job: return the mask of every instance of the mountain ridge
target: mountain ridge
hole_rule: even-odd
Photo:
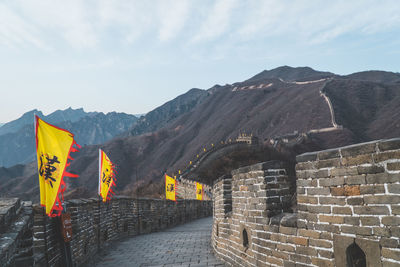
[[[201,90],[198,95],[191,95],[186,99],[179,96],[156,109],[154,120],[150,122],[148,117],[143,131],[135,135],[130,129],[127,135],[121,135],[100,145],[88,145],[75,155],[70,170],[82,176],[78,179],[68,181],[70,189],[89,193],[85,196],[94,196],[96,191],[97,164],[97,150],[101,147],[118,167],[117,193],[130,193],[134,187],[159,182],[165,172],[172,174],[183,169],[205,148],[210,149],[212,144],[223,141],[235,140],[240,132],[252,133],[260,137],[260,145],[268,146],[274,137],[310,133],[305,135],[301,144],[303,152],[341,146],[374,139],[387,138],[400,135],[400,85],[392,82],[396,78],[396,74],[383,75],[379,83],[351,78],[345,79],[341,76],[335,74],[326,80],[315,79],[321,72],[313,73],[309,68],[306,73],[297,71],[286,74],[296,82],[282,81],[277,77],[264,77],[251,82],[245,81],[223,86],[218,85],[206,90],[207,95]],[[24,175],[20,175],[21,170],[7,171],[8,178],[0,178],[3,189],[0,194],[21,194],[21,189],[25,189],[23,195],[27,198],[38,195],[37,185],[32,182],[35,178],[35,166],[31,163],[18,168],[23,169]],[[332,127],[330,109],[321,93],[322,90],[329,97],[339,125],[343,125],[343,129],[336,129],[326,132],[310,131]],[[298,82],[305,77],[315,82]],[[164,119],[168,121],[161,126],[157,124]],[[180,108],[181,103],[187,104],[184,109]]]

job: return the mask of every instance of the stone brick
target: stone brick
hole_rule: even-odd
[[[320,258],[312,258],[312,264],[313,264],[320,267],[334,267],[335,265],[334,266],[334,261],[332,260],[328,260]]]
[[[393,205],[391,206],[392,212],[395,216],[396,215],[400,215],[400,205]]]
[[[353,157],[346,157],[342,158],[342,164],[345,166],[351,166],[365,164],[369,164],[373,163],[373,159],[371,154],[363,154],[365,155],[360,155]]]
[[[312,246],[324,248],[331,248],[333,247],[332,242],[320,239],[309,239],[309,245]]]
[[[328,214],[331,213],[331,207],[329,206],[318,205],[316,206],[307,206],[307,210],[312,213],[324,213]]]
[[[381,141],[378,144],[379,150],[382,151],[393,150],[400,149],[400,138],[395,138],[393,139],[389,139]]]
[[[308,238],[296,236],[289,236],[288,238],[288,242],[294,244],[299,245],[308,246]]]
[[[319,203],[324,205],[325,204],[343,205],[345,205],[346,200],[344,198],[332,197],[319,197]]]
[[[396,151],[382,152],[377,154],[373,154],[374,160],[376,162],[380,162],[385,161],[391,159],[400,159],[400,150],[398,150]]]
[[[322,188],[307,188],[307,194],[310,195],[329,195],[330,193],[330,192],[329,188],[324,187]]]
[[[345,191],[344,187],[332,187],[330,188],[331,192],[331,195],[334,196],[343,196],[345,195]]]
[[[311,262],[311,260],[309,256],[300,255],[296,254],[291,254],[290,256],[290,260],[296,262],[296,267],[298,266],[301,267],[299,266],[303,267],[300,265],[301,263],[308,264],[303,266],[308,266]]]
[[[391,236],[395,237],[396,236],[391,229],[384,227],[373,227],[373,234],[376,236],[389,237],[393,237]],[[400,236],[400,235],[398,236],[399,238]]]
[[[392,174],[384,173],[380,173],[378,174],[367,174],[366,180],[368,184],[379,184],[390,183],[399,182],[400,180],[400,174]]]
[[[328,149],[330,150],[326,150],[318,152],[318,158],[319,160],[323,160],[335,158],[340,158],[340,153],[339,149]]]
[[[383,257],[390,259],[392,259],[396,261],[400,261],[400,251],[398,250],[394,250],[387,248],[382,248],[381,252]]]
[[[298,203],[305,203],[314,204],[318,204],[318,199],[317,197],[301,196],[297,196],[297,199]]]
[[[340,231],[339,226],[331,224],[325,224],[316,223],[318,224],[314,224],[312,229],[316,230],[317,231],[322,231],[320,239],[326,238],[328,237],[323,237],[324,234],[331,233],[339,233]]]
[[[277,250],[283,251],[294,252],[295,252],[295,246],[291,245],[283,244],[277,244],[276,246]]]
[[[364,202],[363,198],[359,197],[354,197],[356,198],[347,198],[347,204],[350,205],[363,205],[364,203]]]
[[[340,165],[340,159],[336,158],[338,159],[333,159],[321,160],[316,162],[316,166],[314,166],[318,169],[332,167],[339,167]]]
[[[384,168],[383,166],[374,165],[370,166],[357,166],[358,174],[373,174],[382,173],[384,172]]]
[[[333,186],[344,185],[344,177],[334,177],[330,178],[327,178],[319,179],[319,185],[322,186],[326,186],[328,187]]]
[[[390,215],[388,207],[384,206],[362,206],[360,207],[354,207],[354,212],[355,214],[368,215]]]
[[[387,169],[390,170],[394,171],[396,170],[400,170],[400,162],[391,162],[387,163]]]
[[[368,235],[366,236],[372,235],[372,228],[363,227],[355,226],[349,226],[343,225],[341,227],[341,231],[344,233],[346,233],[360,235]]]
[[[320,257],[329,258],[333,259],[334,255],[334,253],[330,251],[324,250],[318,250],[318,252],[320,256]]]
[[[382,220],[382,224],[390,226],[395,226],[400,225],[400,217],[396,216],[389,216],[387,217],[383,217]]]
[[[350,168],[348,167],[346,168],[335,168],[331,170],[331,176],[340,176],[338,177],[344,176],[348,176],[357,175],[358,173],[357,167]]]
[[[298,232],[299,235],[305,237],[309,237],[317,239],[320,237],[320,233],[316,231],[303,229],[299,229]]]
[[[326,222],[336,224],[342,224],[344,222],[344,218],[340,216],[331,216],[323,215],[319,215],[319,218],[320,222]]]
[[[315,177],[318,178],[322,178],[329,177],[329,171],[327,170],[319,170],[315,173]]]
[[[378,226],[380,225],[380,221],[378,217],[375,217],[369,216],[367,217],[360,217],[361,222],[363,226]]]
[[[393,248],[398,248],[399,246],[399,239],[397,238],[388,238],[384,237],[380,239],[380,244],[382,247]]]
[[[317,256],[318,254],[316,249],[311,247],[301,246],[297,246],[296,249],[296,254],[312,256]]]
[[[365,184],[365,175],[357,175],[355,176],[350,176],[346,178],[345,179],[345,184],[350,185],[356,185]]]
[[[364,202],[367,204],[396,204],[400,203],[400,195],[375,195],[371,196],[365,196],[364,198]]]
[[[360,194],[374,194],[385,193],[385,187],[382,185],[361,185],[360,188]]]
[[[297,231],[297,228],[288,227],[280,226],[279,230],[281,234],[282,233],[288,235],[295,235]]]
[[[360,224],[360,218],[358,217],[344,217],[344,223],[347,224],[353,225],[355,226],[359,226]]]
[[[350,207],[333,207],[333,213],[336,214],[344,214],[351,215],[352,213],[352,211]]]
[[[368,143],[358,144],[347,146],[348,147],[341,148],[341,153],[343,157],[355,156],[363,154],[370,154],[376,151],[376,142],[370,142]]]
[[[355,196],[360,195],[360,186],[358,185],[354,185],[356,186],[346,186],[344,187],[345,191],[345,195],[348,196]]]
[[[299,162],[301,163],[297,163],[295,169],[298,170],[306,170],[315,169],[315,162]]]
[[[390,184],[386,187],[388,187],[388,191],[389,193],[400,194],[400,184]]]

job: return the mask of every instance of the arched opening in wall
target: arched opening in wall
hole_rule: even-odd
[[[243,229],[242,234],[243,237],[242,240],[243,247],[248,248],[249,245],[248,234],[246,229]]]
[[[123,227],[123,232],[128,232],[128,222],[124,222]]]
[[[216,227],[216,236],[220,237],[219,236],[219,225],[217,222]]]
[[[362,249],[355,243],[352,243],[346,250],[346,256],[347,266],[345,267],[366,267],[366,256]]]

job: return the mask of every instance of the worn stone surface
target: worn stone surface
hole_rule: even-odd
[[[96,261],[90,263],[89,265],[102,266],[121,266],[130,266],[134,267],[145,266],[225,266],[213,255],[210,242],[212,225],[212,217],[201,219],[160,232],[127,238],[119,242],[114,242],[107,248],[103,249]]]

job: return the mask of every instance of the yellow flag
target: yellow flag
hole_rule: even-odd
[[[40,195],[40,204],[45,207],[46,214],[52,217],[60,216],[63,209],[62,204],[63,198],[63,194],[67,186],[62,178],[66,176],[71,177],[79,177],[77,175],[66,172],[66,168],[69,164],[67,159],[74,160],[68,155],[72,152],[76,152],[78,150],[72,146],[80,147],[74,140],[74,135],[67,131],[47,123],[39,118],[38,116],[35,116],[35,133],[39,179]]]
[[[115,177],[115,167],[114,165],[105,153],[100,148],[99,151],[99,182],[98,193],[102,198],[104,203],[105,201],[111,199],[111,195],[115,193],[112,191],[112,187],[116,185],[115,182],[116,178]]]
[[[196,199],[199,200],[203,200],[203,188],[202,184],[201,184],[197,182],[196,183]]]
[[[166,174],[165,175],[165,185],[166,199],[167,199],[171,200],[176,201],[176,180]]]

